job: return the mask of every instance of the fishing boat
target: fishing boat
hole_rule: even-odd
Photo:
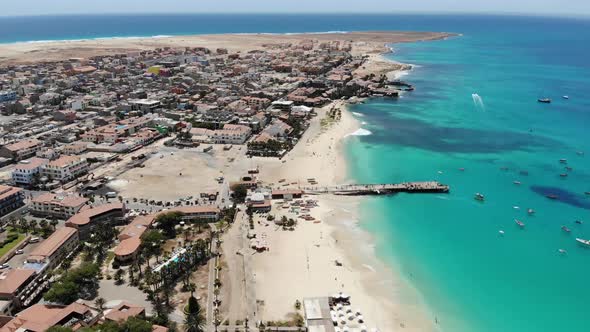
[[[556,200],[560,197],[557,195],[553,194],[549,194],[545,196],[550,199]]]
[[[512,182],[516,185],[520,185],[522,183],[519,181],[514,181]]]
[[[524,228],[525,225],[522,221],[515,219],[515,222],[519,227]]]
[[[481,193],[476,193],[474,197],[474,199],[479,201],[483,202],[485,199],[484,195],[480,194]]]
[[[565,226],[561,226],[561,229],[566,232],[569,233],[572,231],[567,227]]]
[[[576,240],[577,242],[586,246],[589,246],[590,248],[590,240],[580,239],[582,238],[576,238]]]
[[[562,98],[565,99],[569,99],[569,96],[565,95],[563,95]]]
[[[539,98],[537,101],[541,103],[551,103],[551,99],[549,98]]]

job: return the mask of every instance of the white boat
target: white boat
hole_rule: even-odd
[[[577,242],[590,247],[590,240],[580,239],[582,238],[576,238],[576,240]]]
[[[515,222],[519,227],[524,228],[525,224],[519,220],[515,219]]]
[[[503,230],[499,230],[499,234],[502,235],[506,234],[505,233]]]
[[[565,249],[558,249],[559,253],[564,254],[568,253],[567,252]]]
[[[569,99],[569,96],[565,95],[561,97],[564,99]]]
[[[514,181],[513,183],[516,185],[520,185],[522,183],[519,181]]]

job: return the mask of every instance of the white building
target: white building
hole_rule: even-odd
[[[75,195],[67,195],[61,194],[59,195],[51,193],[46,193],[34,198],[31,202],[30,208],[32,214],[40,216],[54,216],[62,219],[66,219],[71,217],[78,213],[88,200],[86,198]]]
[[[81,175],[89,171],[89,166],[86,160],[77,156],[63,156],[59,158],[46,164],[42,169],[41,174],[53,180],[62,182],[66,182],[76,178]]]
[[[47,159],[34,157],[28,160],[24,160],[17,164],[14,168],[12,174],[12,178],[13,182],[17,185],[28,186],[34,184],[36,178],[40,177],[41,168],[50,161]]]
[[[224,129],[211,131],[209,133],[209,138],[213,143],[222,144],[241,144],[245,143],[247,139],[251,136],[252,131],[250,127],[243,125],[225,124],[223,128]]]

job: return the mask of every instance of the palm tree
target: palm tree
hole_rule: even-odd
[[[94,302],[95,305],[98,310],[99,308],[99,310],[101,317],[104,311],[104,305],[106,304],[106,300],[104,298],[100,297],[98,297]]]
[[[187,307],[185,309],[185,318],[184,323],[186,332],[203,332],[205,329],[205,318],[201,307],[195,297],[191,296],[189,299]]]
[[[53,216],[50,222],[51,227],[52,225],[54,232],[56,229],[56,227],[58,223],[58,220],[54,217]]]

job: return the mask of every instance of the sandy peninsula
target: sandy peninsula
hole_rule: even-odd
[[[376,54],[387,52],[386,44],[444,39],[454,34],[449,33],[421,32],[360,32],[313,34],[276,34],[224,34],[180,36],[156,38],[149,37],[143,38],[112,38],[66,41],[26,42],[6,44],[0,44],[0,65],[7,65],[57,61],[65,60],[71,58],[86,58],[101,55],[110,55],[165,47],[176,48],[194,47],[225,48],[232,52],[245,52],[273,45],[279,48],[281,43],[295,43],[305,39],[312,39],[320,41],[350,41],[354,43],[352,54]]]

